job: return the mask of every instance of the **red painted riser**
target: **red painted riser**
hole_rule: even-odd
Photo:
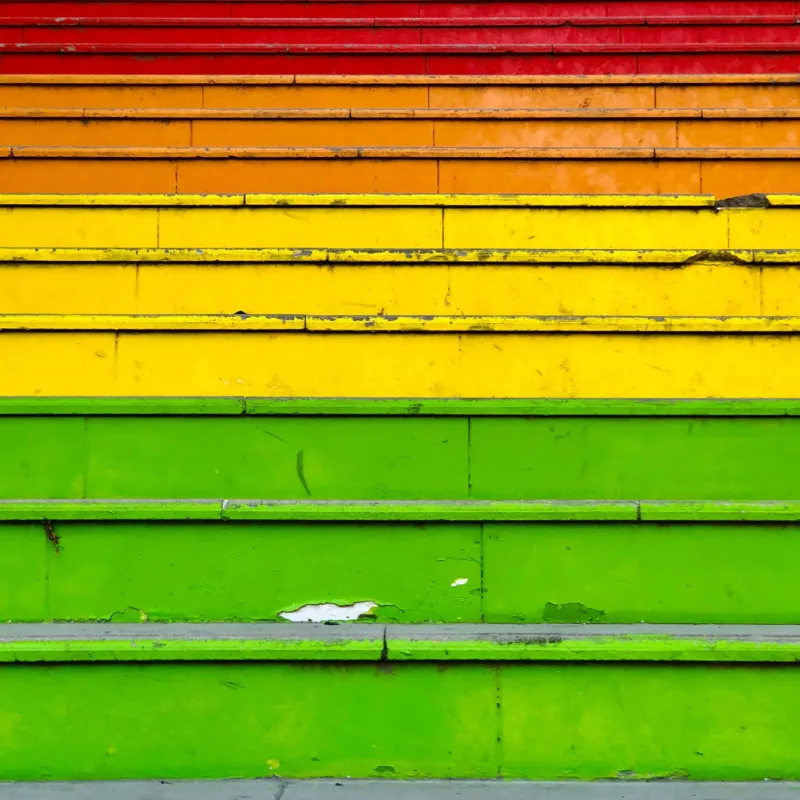
[[[462,17],[466,16],[495,17],[522,16],[576,19],[583,17],[656,16],[671,16],[681,20],[710,15],[727,16],[748,15],[752,16],[793,15],[800,13],[800,3],[793,0],[713,0],[707,3],[696,0],[640,0],[636,2],[594,2],[590,0],[562,0],[558,2],[541,2],[518,0],[511,2],[443,2],[439,0],[318,0],[272,0],[261,2],[225,2],[218,0],[122,0],[106,3],[93,0],[67,0],[63,2],[15,2],[0,2],[0,13],[3,17],[72,16],[116,17],[273,18],[299,17],[314,18],[379,16],[386,17]]]
[[[550,20],[539,23],[524,19],[410,19],[388,20],[360,19],[320,20],[220,20],[187,24],[185,20],[111,20],[84,19],[66,20],[61,24],[38,24],[26,19],[0,25],[0,46],[33,48],[37,45],[57,46],[62,49],[93,44],[101,51],[121,45],[133,50],[140,45],[180,48],[185,45],[207,46],[211,49],[228,46],[333,45],[348,47],[359,45],[448,45],[459,46],[492,44],[515,45],[539,45],[549,47],[579,46],[583,52],[611,49],[615,52],[639,51],[643,48],[653,48],[660,52],[679,51],[688,45],[701,50],[707,45],[771,49],[777,45],[800,45],[800,27],[792,17],[790,24],[774,24],[766,19],[759,24],[749,24],[742,18],[719,20],[717,24],[676,25],[659,19],[644,25],[633,19],[577,24],[565,24]]]
[[[247,75],[299,74],[314,75],[549,75],[710,74],[740,73],[745,74],[800,73],[800,48],[787,52],[704,52],[673,54],[648,53],[636,54],[574,54],[486,52],[482,54],[434,53],[391,53],[383,46],[377,53],[355,53],[306,52],[250,53],[117,54],[0,52],[0,74],[58,74]]]

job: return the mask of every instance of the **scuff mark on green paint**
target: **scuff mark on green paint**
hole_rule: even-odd
[[[286,441],[282,438],[276,434],[268,430],[264,429],[263,431],[266,435],[271,437],[279,441],[284,444],[286,444]]]
[[[51,520],[45,518],[43,521],[43,525],[48,543],[56,553],[60,553],[61,549],[60,540],[60,536],[55,531],[53,523]]]
[[[679,768],[666,772],[660,772],[656,773],[650,772],[638,772],[634,770],[621,770],[610,778],[613,779],[639,781],[669,781],[688,780],[690,776],[688,770],[684,768]]]
[[[308,497],[311,497],[311,492],[307,483],[304,472],[304,450],[301,449],[297,454],[296,467],[298,478]]]
[[[588,607],[581,603],[577,602],[572,602],[561,604],[556,604],[551,602],[547,602],[542,613],[542,620],[545,622],[572,623],[585,623],[602,622],[605,615],[605,611]]]
[[[131,606],[129,606],[122,610],[113,612],[105,621],[110,623],[119,622],[126,622],[143,623],[148,621],[148,615],[141,609]]]
[[[396,771],[394,767],[389,765],[380,765],[376,766],[374,771],[380,774],[396,774]]]

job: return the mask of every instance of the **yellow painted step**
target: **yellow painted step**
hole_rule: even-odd
[[[238,396],[554,398],[783,398],[800,396],[800,370],[790,368],[800,360],[800,335],[796,333],[481,332],[332,332],[296,330],[237,331],[58,331],[46,332],[0,332],[0,360],[11,367],[0,372],[0,394],[8,396]]]
[[[482,76],[444,77],[422,76],[268,76],[237,77],[137,76],[19,76],[0,76],[0,107],[124,108],[504,108],[800,108],[800,96],[794,75],[651,76]]]
[[[750,204],[770,207],[716,208],[713,196],[503,196],[375,195],[85,196],[0,195],[0,248],[94,248],[100,253],[117,248],[296,248],[303,252],[316,248],[397,249],[547,249],[680,250],[800,249],[800,196],[774,195],[753,199]]]
[[[291,314],[346,315],[358,314],[541,315],[800,315],[800,251],[728,251],[717,255],[703,251],[523,250],[360,250],[206,250],[200,257],[195,250],[128,250],[0,248],[0,295],[4,314]]]

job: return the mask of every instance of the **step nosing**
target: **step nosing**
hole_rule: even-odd
[[[277,778],[199,780],[195,779],[59,781],[0,782],[0,792],[6,800],[62,800],[63,796],[79,797],[83,800],[104,800],[111,796],[124,800],[198,800],[205,798],[216,800],[241,800],[248,798],[263,800],[336,800],[344,796],[358,800],[448,800],[457,796],[469,800],[528,800],[545,796],[549,800],[618,800],[623,796],[632,800],[717,800],[722,797],[728,800],[795,800],[800,790],[800,782],[777,780],[732,781],[643,779],[633,776],[629,779],[578,781],[507,779],[373,779],[285,779]]]
[[[462,661],[589,662],[647,662],[792,663],[800,660],[800,625],[550,624],[472,624],[288,623],[49,623],[8,623],[0,626],[0,663],[77,662],[337,661],[398,662],[429,661]]]

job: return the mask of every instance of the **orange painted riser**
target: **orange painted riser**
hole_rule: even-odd
[[[273,151],[273,157],[193,158],[168,158],[132,157],[134,150],[118,158],[88,158],[74,149],[69,157],[36,157],[45,150],[30,148],[24,158],[0,157],[0,184],[7,193],[253,193],[355,192],[370,193],[708,193],[723,197],[755,192],[793,192],[800,184],[800,150],[772,151],[774,157],[756,159],[735,157],[743,151],[728,151],[729,158],[702,159],[703,153],[726,151],[687,151],[696,158],[656,158],[653,150],[643,150],[647,157],[630,157],[630,150],[584,150],[580,159],[572,151],[517,151],[500,158],[476,157],[413,157],[421,151],[380,149],[370,152],[338,149],[333,151]]]
[[[795,76],[755,76],[563,77],[548,78],[501,76],[485,78],[293,76],[206,78],[202,77],[86,76],[0,76],[0,108],[108,108],[115,109],[156,108],[182,109],[335,108],[419,108],[423,109],[562,108],[585,109],[620,108],[737,108],[741,109],[800,108],[800,87]]]
[[[735,147],[797,147],[800,143],[800,109],[757,112],[709,111],[704,119],[699,110],[568,112],[536,111],[508,112],[396,110],[363,111],[344,109],[320,111],[262,112],[219,112],[205,111],[183,112],[72,112],[43,109],[15,112],[0,109],[0,146],[166,147],[367,147],[382,146],[405,147]]]

